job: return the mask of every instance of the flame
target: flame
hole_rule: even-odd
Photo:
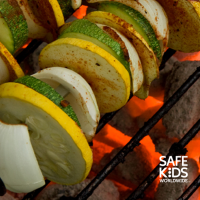
[[[80,8],[76,10],[73,14],[73,16],[74,16],[79,19],[82,19],[86,14],[88,6],[83,5],[81,6],[80,7]]]
[[[28,48],[27,47],[30,43],[30,42],[33,40],[29,38],[26,43],[22,46],[22,49]]]

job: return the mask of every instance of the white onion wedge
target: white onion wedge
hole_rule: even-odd
[[[95,134],[96,129],[100,118],[100,115],[96,100],[96,99],[90,86],[89,85],[80,75],[73,71],[65,68],[59,67],[52,67],[43,70],[33,75],[34,77],[39,79],[47,83],[57,91],[60,95],[64,97],[64,99],[68,101],[76,114],[81,125],[81,128],[85,134],[86,137],[89,142],[91,141]]]
[[[18,3],[26,19],[28,26],[29,34],[29,38],[35,39],[44,38],[46,35],[48,31],[42,25],[33,13],[29,5],[28,0],[17,0]]]
[[[0,58],[0,84],[5,83],[3,82],[8,82],[10,79],[9,71],[5,63],[1,57]]]
[[[115,29],[108,26],[111,29],[119,36],[124,43],[128,51],[130,61],[129,59],[129,61],[131,74],[132,76],[132,90],[133,94],[139,90],[143,83],[144,77],[143,73],[142,66],[140,59],[137,52],[134,47],[131,43],[125,36]],[[104,30],[103,27],[107,27],[106,26],[101,24],[97,24],[97,26]]]
[[[156,15],[155,22],[157,32],[156,33],[157,39],[160,41],[162,53],[164,53],[167,47],[168,43],[169,35],[169,31],[168,18],[163,8],[157,1],[153,0],[149,0],[152,4],[156,11]]]
[[[21,124],[19,125],[7,124],[0,121],[0,175],[7,189],[14,192],[19,193],[27,193],[32,191],[45,185],[45,182],[32,147],[27,126]]]

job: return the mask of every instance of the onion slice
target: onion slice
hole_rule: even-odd
[[[63,98],[69,102],[77,116],[80,123],[82,129],[86,137],[87,141],[91,141],[95,134],[96,130],[100,117],[99,109],[93,92],[89,84],[77,73],[69,69],[61,67],[53,67],[44,69],[33,75],[34,77],[39,79],[45,82],[55,89]]]
[[[144,80],[144,76],[142,68],[142,65],[139,57],[137,52],[135,48],[127,38],[121,33],[115,29],[109,26],[108,26],[101,24],[96,24],[97,26],[103,30],[104,30],[104,27],[108,27],[114,31],[121,39],[124,43],[127,49],[129,56],[129,60],[130,68],[132,83],[132,91],[134,95],[138,90],[139,90],[142,85]]]
[[[0,122],[0,176],[4,183],[7,189],[13,192],[20,193],[27,193],[45,185],[45,182],[41,171],[39,166],[35,155],[30,141],[28,129],[26,125],[18,124],[20,125],[8,124],[1,121]]]
[[[48,30],[43,27],[42,25],[33,13],[29,5],[28,0],[17,0],[18,3],[26,19],[28,25],[29,33],[29,38],[35,39],[44,38],[47,34]]]

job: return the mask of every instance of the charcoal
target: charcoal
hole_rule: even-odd
[[[166,135],[171,138],[173,137],[177,137],[178,139],[182,138],[195,123],[199,118],[200,108],[199,100],[200,98],[200,80],[197,80],[191,87],[183,96],[163,118],[163,124],[166,128]],[[188,61],[180,62],[178,61],[174,63],[173,69],[171,73],[167,78],[165,88],[165,101],[169,99],[174,93],[187,79],[196,69],[196,68],[200,66],[200,62],[196,61],[190,62],[192,61]],[[198,137],[200,136],[199,134]]]
[[[87,179],[82,182],[78,184],[72,186],[66,186],[57,184],[53,184],[49,186],[48,186],[40,193],[36,199],[37,200],[47,200],[51,199],[52,200],[59,200],[62,196],[69,197],[76,197],[80,191],[81,192],[84,189],[91,180]],[[112,182],[108,180],[104,180],[94,192],[88,199],[89,200],[119,200],[119,193],[117,188]]]
[[[143,144],[141,144],[137,147],[125,157],[125,161],[116,166],[116,167],[111,173],[108,177],[109,178],[113,180],[115,180],[119,182],[124,183],[128,181],[131,183],[127,184],[134,189],[146,178],[153,169],[153,166],[152,161],[150,158],[150,153]],[[101,161],[99,165],[93,165],[93,166],[92,170],[98,173],[110,160],[114,158],[114,156],[122,149],[120,148],[116,148],[110,153],[105,154]],[[155,186],[155,181],[147,190],[150,196],[153,195],[154,190]]]
[[[157,99],[161,101],[163,101],[161,94],[162,93],[164,92],[165,87],[165,83],[168,76],[170,74],[173,67],[173,64],[177,61],[179,61],[174,57],[172,56],[166,63],[164,68],[159,72],[159,78],[154,80],[155,81],[152,81],[149,92],[149,95],[152,96]]]
[[[122,132],[126,135],[131,136],[135,135],[136,133],[139,129],[137,121],[137,119],[132,118],[132,117],[127,110],[127,106],[125,106],[118,111],[118,112],[109,123],[112,126],[118,130]]]
[[[187,166],[188,170],[187,171],[188,175],[187,180],[188,178],[188,182],[180,183],[182,182],[176,183],[159,183],[157,190],[155,194],[155,200],[173,200],[178,199],[189,185],[197,178],[198,174],[198,166],[195,160],[189,158],[187,164],[189,165]],[[198,191],[196,191],[190,198],[190,200],[198,200],[199,198]],[[178,164],[178,168],[182,169],[181,168],[181,164]],[[176,179],[178,179],[177,177]]]
[[[6,194],[4,196],[0,196],[0,200],[22,200],[24,198],[25,194],[26,193],[15,193],[7,190]]]

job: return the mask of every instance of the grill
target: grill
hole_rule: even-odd
[[[80,192],[76,197],[61,197],[60,200],[74,200],[83,200],[88,198],[99,185],[114,169],[119,163],[123,163],[127,155],[132,152],[134,148],[140,145],[140,141],[146,136],[153,127],[179,100],[192,85],[199,79],[200,75],[200,66],[196,70],[185,82],[174,94],[171,98],[168,99],[164,104],[144,125],[118,153],[97,175],[87,186],[87,187]],[[193,139],[200,129],[200,118],[195,124],[185,135],[179,142],[173,144],[170,149],[168,154],[166,156],[166,160],[171,156],[185,155],[188,150],[184,147]],[[159,169],[160,165],[157,165],[149,175],[131,194],[126,200],[134,200],[144,198],[145,200],[145,196],[144,192],[159,175]],[[43,42],[37,40],[33,40],[26,49],[23,50],[15,57],[19,64]],[[196,179],[185,191],[177,200],[186,200],[190,198],[200,185],[200,175]],[[100,119],[99,125],[97,129],[96,134],[113,118],[118,111],[106,114]],[[31,200],[35,198],[44,188],[50,181],[46,181],[46,185],[26,195],[23,200]],[[165,52],[162,62],[160,66],[160,70],[164,68],[165,64],[168,60],[176,51],[169,49]],[[0,179],[0,195],[2,195],[6,192],[2,181]],[[130,95],[130,100],[132,97]]]

